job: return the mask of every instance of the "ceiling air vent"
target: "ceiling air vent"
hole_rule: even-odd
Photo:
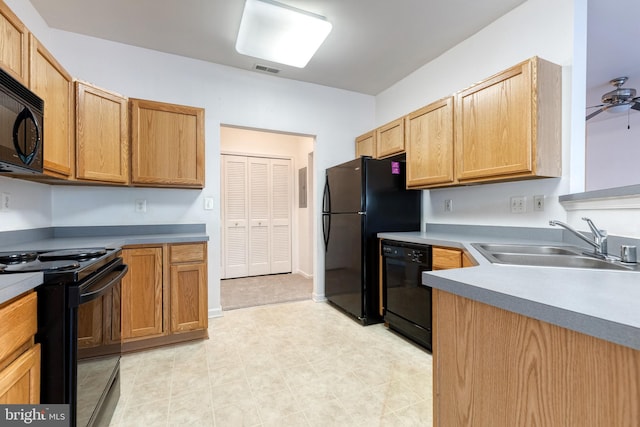
[[[262,65],[256,64],[255,63],[254,69],[258,71],[271,73],[276,74],[280,72],[280,70],[278,69]]]

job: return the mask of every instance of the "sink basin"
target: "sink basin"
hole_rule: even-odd
[[[536,245],[505,244],[489,243],[472,243],[475,248],[492,263],[518,265],[569,268],[578,268],[629,271],[638,271],[638,264],[629,265],[584,255],[584,250],[578,247],[570,246]]]
[[[498,262],[508,264],[554,267],[573,268],[605,269],[610,270],[629,270],[632,269],[626,266],[590,257],[577,255],[573,256],[558,256],[534,254],[500,253],[491,254]]]
[[[553,246],[541,245],[530,245],[508,244],[503,244],[483,243],[481,244],[473,244],[474,247],[482,252],[518,254],[532,254],[565,255],[581,255],[582,249],[574,247]]]

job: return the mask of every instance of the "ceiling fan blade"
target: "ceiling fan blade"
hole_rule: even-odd
[[[640,100],[635,100],[632,102],[631,109],[632,109],[640,111]]]
[[[586,116],[586,121],[587,121],[600,113],[605,110],[605,108],[601,108],[593,112]]]
[[[599,105],[588,106],[586,107],[587,109],[592,108],[598,108],[603,107],[608,104],[597,104]]]

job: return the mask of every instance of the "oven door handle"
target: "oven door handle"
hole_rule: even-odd
[[[120,264],[111,271],[104,278],[89,286],[87,289],[83,290],[80,296],[80,304],[93,300],[105,294],[110,288],[124,277],[128,271],[128,265],[124,264]],[[108,282],[105,284],[105,280]]]

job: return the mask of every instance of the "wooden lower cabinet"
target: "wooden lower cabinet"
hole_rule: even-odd
[[[37,328],[37,294],[32,291],[25,295],[17,297],[0,305],[0,404],[38,404],[40,400],[40,345],[34,343],[34,338]]]
[[[122,284],[122,331],[124,351],[133,350],[207,337],[207,266],[206,261],[207,243],[193,243],[131,246],[123,248],[123,260],[129,267],[129,272],[125,277]]]
[[[129,266],[129,271],[122,281],[122,334],[125,341],[131,338],[161,336],[165,331],[163,320],[163,246],[158,246],[123,249],[123,262]]]
[[[469,267],[475,265],[473,261],[469,258],[465,252],[460,249],[445,247],[432,246],[432,270],[443,270],[448,269]]]
[[[171,302],[170,310],[171,320],[171,332],[180,332],[203,329],[207,329],[207,279],[206,244],[175,244],[170,246]]]
[[[622,346],[439,290],[433,289],[434,340],[433,352],[434,374],[434,426],[510,427],[515,426],[576,426],[587,427],[640,425],[640,351]]]

